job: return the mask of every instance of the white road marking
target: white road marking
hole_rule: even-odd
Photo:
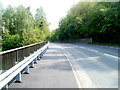
[[[104,55],[109,56],[114,58],[118,58],[117,59],[119,58],[116,56],[115,56],[105,53]]]
[[[97,56],[95,57],[91,57],[79,58],[75,60],[82,61],[87,61],[85,60],[92,61],[96,61],[101,57]]]
[[[74,69],[72,64],[69,59],[67,55],[64,53],[64,55],[67,59],[71,67],[76,80],[78,87],[78,88],[82,88],[80,83],[77,77],[77,75]],[[61,46],[62,50],[64,49],[62,48]]]
[[[67,59],[68,58],[70,64],[71,62],[71,66],[73,69],[74,74],[75,72],[75,79],[76,77],[78,81],[77,81],[80,85],[82,88],[91,88],[96,87],[95,84],[90,77],[89,74],[88,74],[84,71],[84,67],[83,69],[80,65],[78,67],[78,65],[79,60],[83,61],[88,59],[86,58],[85,60],[83,56],[83,58],[81,57],[79,58],[78,56],[76,60],[71,54],[69,54],[71,53],[66,50],[68,49],[66,49],[63,47],[62,47],[64,50],[66,54]],[[100,54],[100,57],[105,57],[106,55],[107,59],[109,57],[116,58],[114,59],[117,60],[119,59],[116,59],[117,58],[119,57],[112,55],[111,55],[107,53],[105,53],[99,52],[97,53],[96,54],[100,53],[98,54]],[[96,52],[96,50],[94,51],[94,49],[90,49],[86,48],[87,49],[81,49],[81,53],[83,50],[88,50],[92,51]],[[90,61],[94,61],[93,62],[97,60],[99,58],[93,58],[95,57],[91,58],[88,58],[92,60]],[[73,47],[79,47],[77,48],[76,49],[77,52],[79,49],[77,49],[82,47],[80,46],[71,46],[71,47],[75,48]],[[110,74],[114,76],[114,73]],[[108,68],[106,65],[105,68],[107,67]]]
[[[81,47],[74,45],[76,46],[72,45],[72,47],[84,48],[84,49],[95,52],[99,54],[103,54],[102,55],[104,54],[96,50],[90,49],[83,47],[79,46]],[[119,58],[116,56],[105,53],[104,55],[109,56],[115,58]],[[111,47],[115,49],[120,49],[117,47],[118,48],[115,47]],[[103,47],[108,47],[111,48],[109,46],[100,46]],[[69,43],[69,45],[70,45],[70,44]]]
[[[96,88],[96,86],[93,83],[89,76],[87,75],[87,73],[80,67],[80,65],[71,57],[71,55],[69,54],[70,53],[64,50],[64,48],[63,47],[61,47],[63,51],[64,50],[63,52],[64,52],[64,54],[66,57],[68,61],[69,62],[72,69],[75,77],[79,88]],[[65,53],[65,52],[67,52]],[[67,54],[66,54],[67,53]],[[70,59],[69,59],[70,58]]]
[[[99,51],[91,49],[90,50],[91,51],[96,52],[100,52]]]
[[[66,57],[71,67],[76,80],[78,87],[78,88],[82,88],[80,83],[77,77],[77,75],[73,67],[73,66],[65,53],[64,54]]]

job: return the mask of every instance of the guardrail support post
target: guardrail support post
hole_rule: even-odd
[[[21,79],[21,71],[20,74],[19,72],[15,78],[16,79],[15,82],[17,83],[21,83],[22,82]]]
[[[37,58],[35,58],[34,61],[35,64],[37,64]]]
[[[8,90],[8,84],[7,84],[2,88],[4,89],[0,89],[1,90]]]
[[[34,63],[37,63],[37,60],[40,60],[45,52],[46,48],[47,48],[45,44],[47,43],[45,42],[42,43],[36,44],[23,47],[22,47],[5,52],[1,53],[0,52],[0,56],[1,56],[5,57],[2,59],[5,59],[7,61],[9,58],[10,56],[10,60],[12,60],[11,64],[10,62],[10,68],[12,65],[12,68],[13,69],[8,68],[11,70],[5,71],[8,73],[5,73],[5,76],[1,78],[0,79],[0,90],[2,89],[3,90],[5,89],[6,90],[10,89],[8,88],[10,83],[14,81],[12,80],[15,80],[15,83],[20,83],[22,82],[21,77],[22,79],[21,75],[22,73],[29,74],[29,67],[34,67]],[[37,52],[33,54],[34,51],[37,50],[38,48],[38,51]],[[32,56],[29,57],[29,56],[30,52]],[[14,55],[16,57],[11,57]],[[6,66],[6,64],[9,62],[5,63],[5,65]],[[24,59],[26,58],[28,57],[28,59]],[[15,74],[12,76],[10,75]],[[15,64],[15,67],[13,67],[14,66]],[[7,67],[4,67],[6,68],[7,68]],[[34,58],[31,58],[32,57]],[[12,63],[13,62],[15,63]],[[9,78],[11,79],[8,79]]]
[[[34,61],[32,61],[30,65],[30,68],[34,68]]]
[[[24,69],[24,74],[29,74],[29,66],[25,66],[27,67]]]
[[[38,55],[37,58],[38,62],[40,59],[40,55]]]
[[[44,57],[43,56],[43,51],[40,55],[40,58]]]

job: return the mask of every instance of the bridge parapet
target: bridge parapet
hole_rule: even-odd
[[[16,82],[21,82],[21,73],[29,73],[29,67],[34,67],[34,63],[38,62],[36,61],[40,59],[48,47],[48,44],[50,43],[46,42],[40,42],[42,43],[38,43],[22,47],[6,51],[2,52],[0,52],[0,59],[1,57],[0,62],[1,67],[0,69],[4,71],[4,73],[3,71],[0,75],[0,89],[4,88],[2,87],[6,87],[7,89],[8,85],[8,84],[14,77]]]
[[[81,38],[83,39],[79,39],[67,40],[60,41],[60,42],[65,43],[81,43],[85,44],[88,43],[92,43],[92,38]]]

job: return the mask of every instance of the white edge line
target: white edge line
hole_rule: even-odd
[[[70,61],[66,54],[63,52],[64,55],[67,59],[71,67],[76,80],[78,87],[78,88],[82,88],[80,83],[79,82],[78,77],[77,79],[77,75],[74,68],[73,67],[73,66]],[[63,50],[62,46],[61,49]]]

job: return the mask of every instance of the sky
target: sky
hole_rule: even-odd
[[[1,4],[2,2],[3,8],[5,8],[9,5],[13,6],[11,7],[16,7],[20,5],[22,5],[26,7],[30,6],[31,7],[31,11],[34,16],[35,13],[37,8],[41,7],[43,8],[46,15],[46,17],[49,24],[50,22],[50,27],[49,25],[50,30],[53,30],[57,28],[60,20],[61,18],[66,16],[68,10],[74,5],[80,1],[81,0],[0,0]]]

